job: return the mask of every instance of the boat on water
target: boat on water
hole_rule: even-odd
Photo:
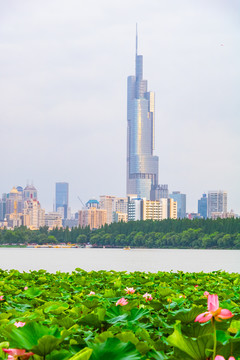
[[[127,246],[122,249],[124,250],[131,250],[130,246]]]

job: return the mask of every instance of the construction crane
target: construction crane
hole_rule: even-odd
[[[78,199],[81,203],[84,208],[85,206],[85,205],[82,200],[81,200],[79,196],[77,196]]]

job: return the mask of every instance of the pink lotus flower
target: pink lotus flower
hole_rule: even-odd
[[[193,287],[197,288],[199,286],[197,284]]]
[[[124,298],[119,299],[116,303],[116,306],[120,305],[121,306],[127,305],[128,303],[128,301]]]
[[[216,295],[208,295],[208,311],[199,315],[196,317],[195,322],[197,322],[204,323],[208,321],[212,318],[215,318],[215,320],[220,321],[222,321],[218,319],[228,319],[232,317],[233,316],[232,312],[226,309],[219,308],[219,303],[218,296]]]
[[[90,292],[88,295],[88,296],[95,295],[95,292],[91,291]]]
[[[151,301],[153,299],[151,294],[146,293],[142,296],[145,298],[146,302],[149,301]]]
[[[4,296],[2,296],[4,295],[0,296],[0,301],[3,301],[4,300]]]
[[[19,321],[20,322],[15,322],[14,324],[18,329],[18,327],[22,327],[27,323],[23,322]]]
[[[25,285],[24,290],[28,290],[28,287],[26,286]]]
[[[223,356],[217,355],[214,360],[225,360],[225,358]],[[235,358],[231,356],[231,358],[230,356],[228,360],[235,360]]]
[[[132,288],[125,287],[127,288],[123,290],[125,290],[127,294],[131,294],[135,293],[136,290],[132,287]]]
[[[35,354],[31,352],[26,353],[24,349],[1,349],[8,354],[8,356],[7,360],[13,360],[18,359],[19,356],[22,360],[26,360],[31,356]]]
[[[209,294],[210,295],[208,291],[206,291],[205,290],[204,295],[206,298]]]

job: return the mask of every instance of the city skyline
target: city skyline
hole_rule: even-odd
[[[197,201],[205,191],[222,189],[228,192],[228,208],[240,214],[239,167],[240,150],[239,145],[239,108],[240,72],[238,62],[240,52],[239,31],[239,3],[235,1],[219,1],[195,3],[183,0],[180,5],[176,0],[168,2],[150,0],[148,4],[138,1],[115,3],[109,1],[86,3],[70,0],[67,6],[65,1],[40,2],[35,1],[5,2],[0,0],[2,10],[0,16],[0,51],[1,137],[1,170],[0,193],[9,192],[13,185],[26,184],[26,179],[33,179],[39,195],[39,200],[44,208],[52,210],[55,182],[69,182],[69,205],[76,210],[81,207],[77,195],[85,202],[90,198],[106,194],[124,197],[126,185],[126,76],[132,73],[135,23],[139,24],[139,49],[144,55],[145,78],[150,80],[156,96],[156,145],[155,152],[159,157],[159,184],[169,184],[169,190],[187,194],[187,212],[197,211]]]

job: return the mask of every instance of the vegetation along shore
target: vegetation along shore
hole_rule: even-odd
[[[0,229],[0,245],[41,244],[56,244],[65,243],[83,245],[90,244],[96,247],[124,247],[128,246],[142,248],[175,248],[206,249],[240,249],[240,219],[230,218],[213,220],[209,219],[202,219],[188,220],[190,219],[174,220],[170,219],[161,221],[153,221],[149,220],[143,221],[131,221],[127,223],[121,222],[103,226],[102,228],[90,231],[89,227],[84,228],[78,227],[70,229],[57,228],[49,231],[46,226],[37,230],[30,230],[25,227],[15,228],[14,230]]]

